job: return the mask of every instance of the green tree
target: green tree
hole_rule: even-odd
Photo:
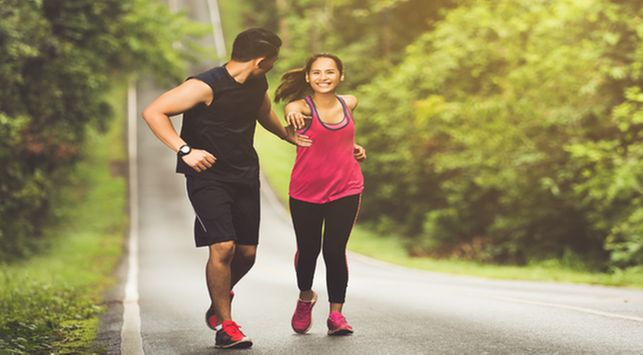
[[[178,78],[183,68],[183,59],[195,48],[191,41],[182,48],[175,48],[172,43],[187,36],[200,34],[203,30],[188,22],[185,17],[172,15],[166,7],[152,0],[99,0],[95,1],[17,0],[0,0],[0,80],[3,84],[0,88],[0,166],[0,243],[0,260],[7,260],[27,255],[37,249],[44,226],[52,219],[52,197],[60,185],[65,184],[74,164],[81,156],[85,132],[88,127],[103,128],[112,115],[102,95],[113,81],[128,80],[128,75],[144,68],[153,70],[158,78]]]
[[[480,1],[450,11],[444,20],[410,46],[405,59],[389,76],[378,78],[363,88],[360,113],[366,117],[361,134],[370,150],[369,164],[364,165],[369,188],[364,203],[365,217],[385,227],[401,230],[410,236],[415,253],[462,256],[483,260],[525,262],[534,257],[560,257],[573,252],[600,263],[610,259],[624,266],[641,262],[641,128],[640,113],[642,10],[635,2],[588,1]]]
[[[403,58],[404,48],[423,33],[431,28],[443,15],[443,11],[465,1],[449,0],[432,1],[418,0],[281,0],[270,1],[250,0],[246,26],[262,26],[278,31],[284,37],[285,41],[278,67],[279,72],[301,66],[311,54],[319,52],[329,52],[339,55],[345,63],[347,70],[347,90],[369,82],[383,72],[387,72],[392,64],[400,62]]]

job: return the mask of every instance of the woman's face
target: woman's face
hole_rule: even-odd
[[[314,61],[309,72],[307,74],[307,81],[309,82],[310,86],[315,93],[327,93],[334,92],[336,88],[343,78],[334,60],[330,58],[320,57]]]

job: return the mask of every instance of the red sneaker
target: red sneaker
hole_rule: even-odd
[[[312,309],[316,302],[317,298],[317,294],[315,293],[312,300],[306,301],[299,299],[296,306],[296,309],[292,317],[291,324],[292,327],[295,332],[301,334],[305,334],[311,328],[312,324]]]
[[[216,326],[218,325],[216,316],[215,311],[212,307],[206,311],[205,316],[205,321],[208,327],[211,329],[216,331]],[[230,299],[231,303],[234,297],[234,292],[230,290]]]
[[[231,320],[227,320],[222,323],[222,328],[216,332],[215,348],[220,348],[227,349],[232,348],[250,348],[253,344],[250,338],[246,336],[242,333],[238,324]]]
[[[339,312],[331,312],[327,321],[328,331],[328,335],[348,335],[353,333],[353,329],[347,322],[344,316]]]

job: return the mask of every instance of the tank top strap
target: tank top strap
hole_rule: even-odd
[[[312,119],[310,120],[308,125],[304,125],[306,126],[297,132],[300,134],[304,134],[311,129],[317,120],[317,113],[313,101],[312,103],[312,98],[309,96],[305,96],[304,99],[305,101],[309,107],[311,114]]]
[[[305,96],[305,100],[311,112],[311,115],[314,119],[317,114],[316,109],[313,102],[312,103],[312,98],[309,96]]]
[[[336,96],[342,106],[342,107],[345,117],[348,117],[352,122],[353,118],[352,113],[348,106],[344,100],[344,99],[338,95]]]

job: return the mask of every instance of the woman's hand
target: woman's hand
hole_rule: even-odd
[[[285,126],[287,134],[283,139],[291,143],[300,147],[310,147],[312,144],[312,140],[308,136],[299,134],[296,131],[293,125]]]
[[[216,161],[216,157],[210,153],[204,150],[192,148],[190,153],[182,157],[183,161],[193,169],[198,172],[202,172],[206,170],[214,165]]]
[[[366,159],[366,151],[362,146],[355,144],[354,145],[353,152],[355,159],[361,162],[362,161]]]
[[[311,116],[307,116],[300,112],[296,111],[291,111],[286,114],[286,121],[290,127],[291,126],[292,126],[297,130],[301,129],[305,127],[305,120],[308,119],[312,119],[312,117]]]

